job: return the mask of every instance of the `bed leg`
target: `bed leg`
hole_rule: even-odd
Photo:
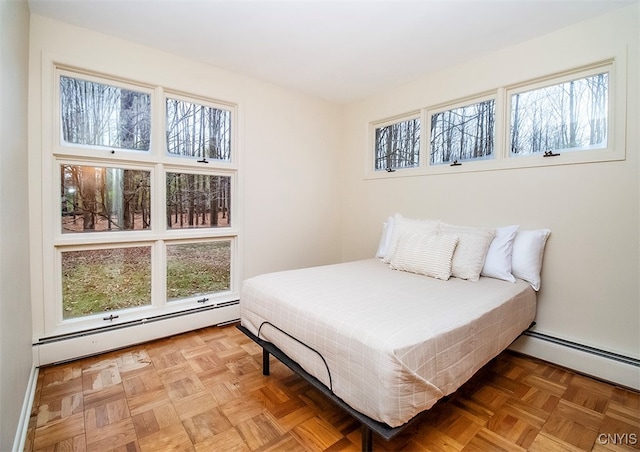
[[[371,452],[373,449],[373,433],[371,429],[366,425],[362,424],[361,428],[362,440],[362,452]]]
[[[265,349],[263,347],[263,375],[268,376],[270,373],[269,362],[270,356],[269,352]]]

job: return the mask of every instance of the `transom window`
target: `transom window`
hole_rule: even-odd
[[[82,78],[62,75],[58,78],[60,82],[60,120],[62,132],[62,144],[73,144],[143,151],[148,151],[151,139],[151,94]]]
[[[238,300],[239,277],[236,270],[238,241],[237,214],[237,167],[235,163],[235,106],[210,99],[167,92],[161,87],[132,83],[60,67],[55,70],[57,85],[56,120],[59,133],[51,146],[56,177],[47,208],[56,218],[44,254],[54,256],[45,272],[53,290],[50,308],[45,309],[45,333],[51,335],[96,328],[114,323],[198,308],[208,304]],[[153,105],[165,105],[158,111]]]
[[[378,171],[382,170],[391,171],[402,168],[413,168],[419,166],[420,146],[420,117],[411,117],[404,119],[400,119],[390,123],[375,125],[375,170]]]
[[[516,92],[510,96],[510,153],[515,156],[570,150],[583,150],[603,148],[607,147],[608,124],[608,111],[609,75],[607,71],[586,77],[575,79],[526,91]]]
[[[424,109],[419,112],[371,123],[371,140],[373,150],[367,175],[371,178],[444,173],[617,160],[625,158],[624,142],[626,103],[625,92],[626,76],[624,55],[620,54],[613,59],[578,69],[511,86],[498,88],[494,91]],[[428,128],[420,128],[421,118]],[[614,147],[614,136],[618,141]]]
[[[167,124],[166,128],[167,146],[167,152],[172,155],[186,157],[196,157],[204,160],[209,159],[224,161],[231,161],[231,111],[227,109],[222,109],[209,105],[168,97],[166,101],[166,112]]]
[[[455,164],[480,159],[494,158],[495,130],[495,98],[465,105],[435,113],[431,115],[430,165]]]

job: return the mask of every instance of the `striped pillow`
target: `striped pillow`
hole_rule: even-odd
[[[390,263],[390,268],[397,270],[409,272],[437,278],[443,280],[447,280],[451,277],[452,259],[458,240],[458,236],[451,234],[438,235],[428,234],[407,234],[399,239],[396,251],[393,256]]]
[[[397,248],[400,238],[409,234],[433,234],[437,233],[440,222],[441,221],[406,218],[397,213],[394,217],[392,233],[389,244],[384,255],[383,262],[390,263]]]

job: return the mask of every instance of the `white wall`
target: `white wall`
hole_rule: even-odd
[[[73,62],[88,69],[238,104],[240,164],[244,252],[244,276],[249,277],[263,272],[335,262],[340,259],[339,226],[339,175],[335,165],[340,147],[340,110],[339,106],[234,73],[221,70],[157,50],[34,15],[31,19],[30,58],[30,89],[29,124],[31,139],[29,150],[30,165],[31,217],[34,226],[32,264],[34,308],[44,297],[41,280],[41,266],[38,258],[43,226],[53,220],[41,217],[40,155],[47,150],[47,136],[43,141],[41,120],[43,84],[51,84],[52,80],[42,80],[43,59]],[[34,338],[39,334],[42,313],[34,309]]]
[[[0,219],[0,451],[11,451],[16,433],[32,366],[31,341],[31,315],[28,256],[29,252],[28,222],[27,139],[28,56],[29,12],[26,0],[1,0],[0,5],[0,98],[2,102],[0,117],[0,197],[2,204]]]
[[[343,261],[374,255],[383,219],[397,211],[406,216],[439,219],[452,223],[483,226],[521,225],[525,229],[548,227],[553,231],[546,248],[537,319],[537,331],[636,358],[640,357],[639,218],[639,90],[639,8],[638,4],[438,73],[427,75],[409,84],[382,92],[378,96],[348,106],[345,113],[345,145],[348,151],[343,172]],[[367,123],[381,119],[579,66],[616,55],[626,45],[628,52],[628,63],[626,161],[615,162],[373,180],[363,178],[368,147]]]
[[[638,9],[636,5],[439,73],[426,75],[412,83],[382,92],[378,96],[343,107],[301,95],[279,87],[94,32],[36,16],[31,18],[29,127],[30,191],[39,192],[38,161],[42,146],[40,115],[42,53],[87,61],[91,69],[142,80],[239,104],[242,156],[245,278],[269,271],[370,257],[375,251],[383,219],[396,212],[415,217],[437,218],[454,223],[495,226],[518,223],[524,228],[550,227],[553,231],[547,247],[538,312],[538,331],[633,357],[640,357],[639,216],[640,211],[638,113]],[[628,74],[627,159],[617,162],[378,180],[363,180],[369,122],[588,63],[616,54],[628,45]],[[32,247],[38,248],[42,221],[37,221],[32,236]],[[37,217],[41,208],[36,195],[29,214]],[[44,297],[37,277],[32,290],[35,297]],[[486,196],[475,196],[477,186],[484,188]]]

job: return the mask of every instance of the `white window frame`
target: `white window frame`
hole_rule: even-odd
[[[619,123],[624,124],[624,120],[616,121],[617,111],[616,106],[620,103],[626,105],[624,100],[615,95],[620,89],[616,75],[614,60],[610,60],[524,84],[511,86],[505,90],[505,111],[508,121],[503,133],[505,158],[511,161],[523,160],[523,166],[546,166],[562,164],[571,164],[619,160],[624,159],[624,145],[615,147],[617,134],[615,126]],[[512,95],[519,93],[556,85],[598,74],[608,72],[608,91],[607,144],[604,148],[560,150],[550,150],[558,154],[551,157],[544,157],[543,153],[513,156],[510,151],[511,147],[510,139],[511,121]]]
[[[498,170],[617,161],[626,159],[625,135],[626,131],[626,81],[627,75],[626,52],[620,51],[615,57],[573,68],[520,83],[500,87],[490,91],[421,109],[421,153],[419,167],[405,169],[399,168],[394,172],[374,171],[375,149],[375,128],[396,122],[403,118],[411,118],[415,112],[400,115],[370,123],[365,175],[364,179],[375,179]],[[605,148],[559,151],[559,156],[545,157],[541,154],[534,154],[511,156],[510,148],[511,95],[516,93],[586,77],[608,71],[608,109],[608,129],[607,144]],[[485,100],[496,99],[495,138],[494,158],[468,161],[456,166],[444,165],[431,165],[429,156],[431,126],[431,116],[440,112]]]
[[[187,102],[200,104],[209,107],[222,110],[227,110],[231,112],[231,147],[232,151],[229,161],[217,160],[209,160],[208,166],[236,170],[238,169],[237,162],[238,158],[233,151],[237,149],[236,143],[237,141],[236,129],[237,115],[235,104],[209,99],[196,95],[192,95],[174,90],[164,89],[163,101],[169,98],[175,99]],[[181,157],[175,156],[168,152],[164,135],[162,136],[163,144],[162,148],[163,152],[163,161],[169,164],[179,159],[197,163],[197,157],[189,157],[185,156]],[[165,127],[166,127],[166,108],[164,101],[160,106]]]
[[[166,245],[172,243],[230,241],[231,251],[230,270],[231,274],[230,289],[208,295],[207,307],[238,301],[242,272],[240,186],[239,179],[238,108],[237,104],[130,80],[126,77],[100,73],[81,68],[76,64],[63,62],[45,55],[42,64],[42,150],[38,162],[41,166],[40,194],[36,199],[42,210],[32,217],[34,231],[40,231],[41,239],[34,241],[42,247],[33,251],[32,256],[36,258],[33,289],[34,342],[45,340],[105,326],[103,313],[85,317],[63,320],[61,293],[62,276],[60,272],[61,256],[64,251],[150,245],[152,257],[152,284],[151,305],[120,310],[119,317],[113,324],[135,321],[146,322],[150,317],[176,313],[199,308],[196,296],[169,302],[166,298]],[[76,233],[63,234],[60,225],[60,164],[89,165],[150,171],[152,200],[151,209],[151,228],[146,230]],[[151,137],[148,151],[116,149],[100,146],[89,146],[63,142],[60,118],[60,75],[63,75],[149,93],[151,97]],[[231,111],[231,157],[229,161],[210,159],[206,165],[188,157],[175,156],[168,153],[165,138],[167,96]],[[202,174],[230,177],[230,205],[231,225],[227,227],[170,229],[165,225],[166,191],[166,172]]]
[[[488,169],[500,159],[499,151],[503,146],[501,138],[502,113],[503,95],[502,91],[494,91],[458,100],[450,103],[442,104],[424,109],[425,124],[430,126],[424,131],[426,138],[425,137],[426,158],[424,167],[428,173],[433,174],[456,173],[465,166],[464,171]],[[493,157],[486,159],[471,160],[459,162],[459,165],[443,164],[431,164],[430,158],[431,142],[431,125],[432,117],[439,113],[486,101],[495,100],[495,113],[494,144]]]

